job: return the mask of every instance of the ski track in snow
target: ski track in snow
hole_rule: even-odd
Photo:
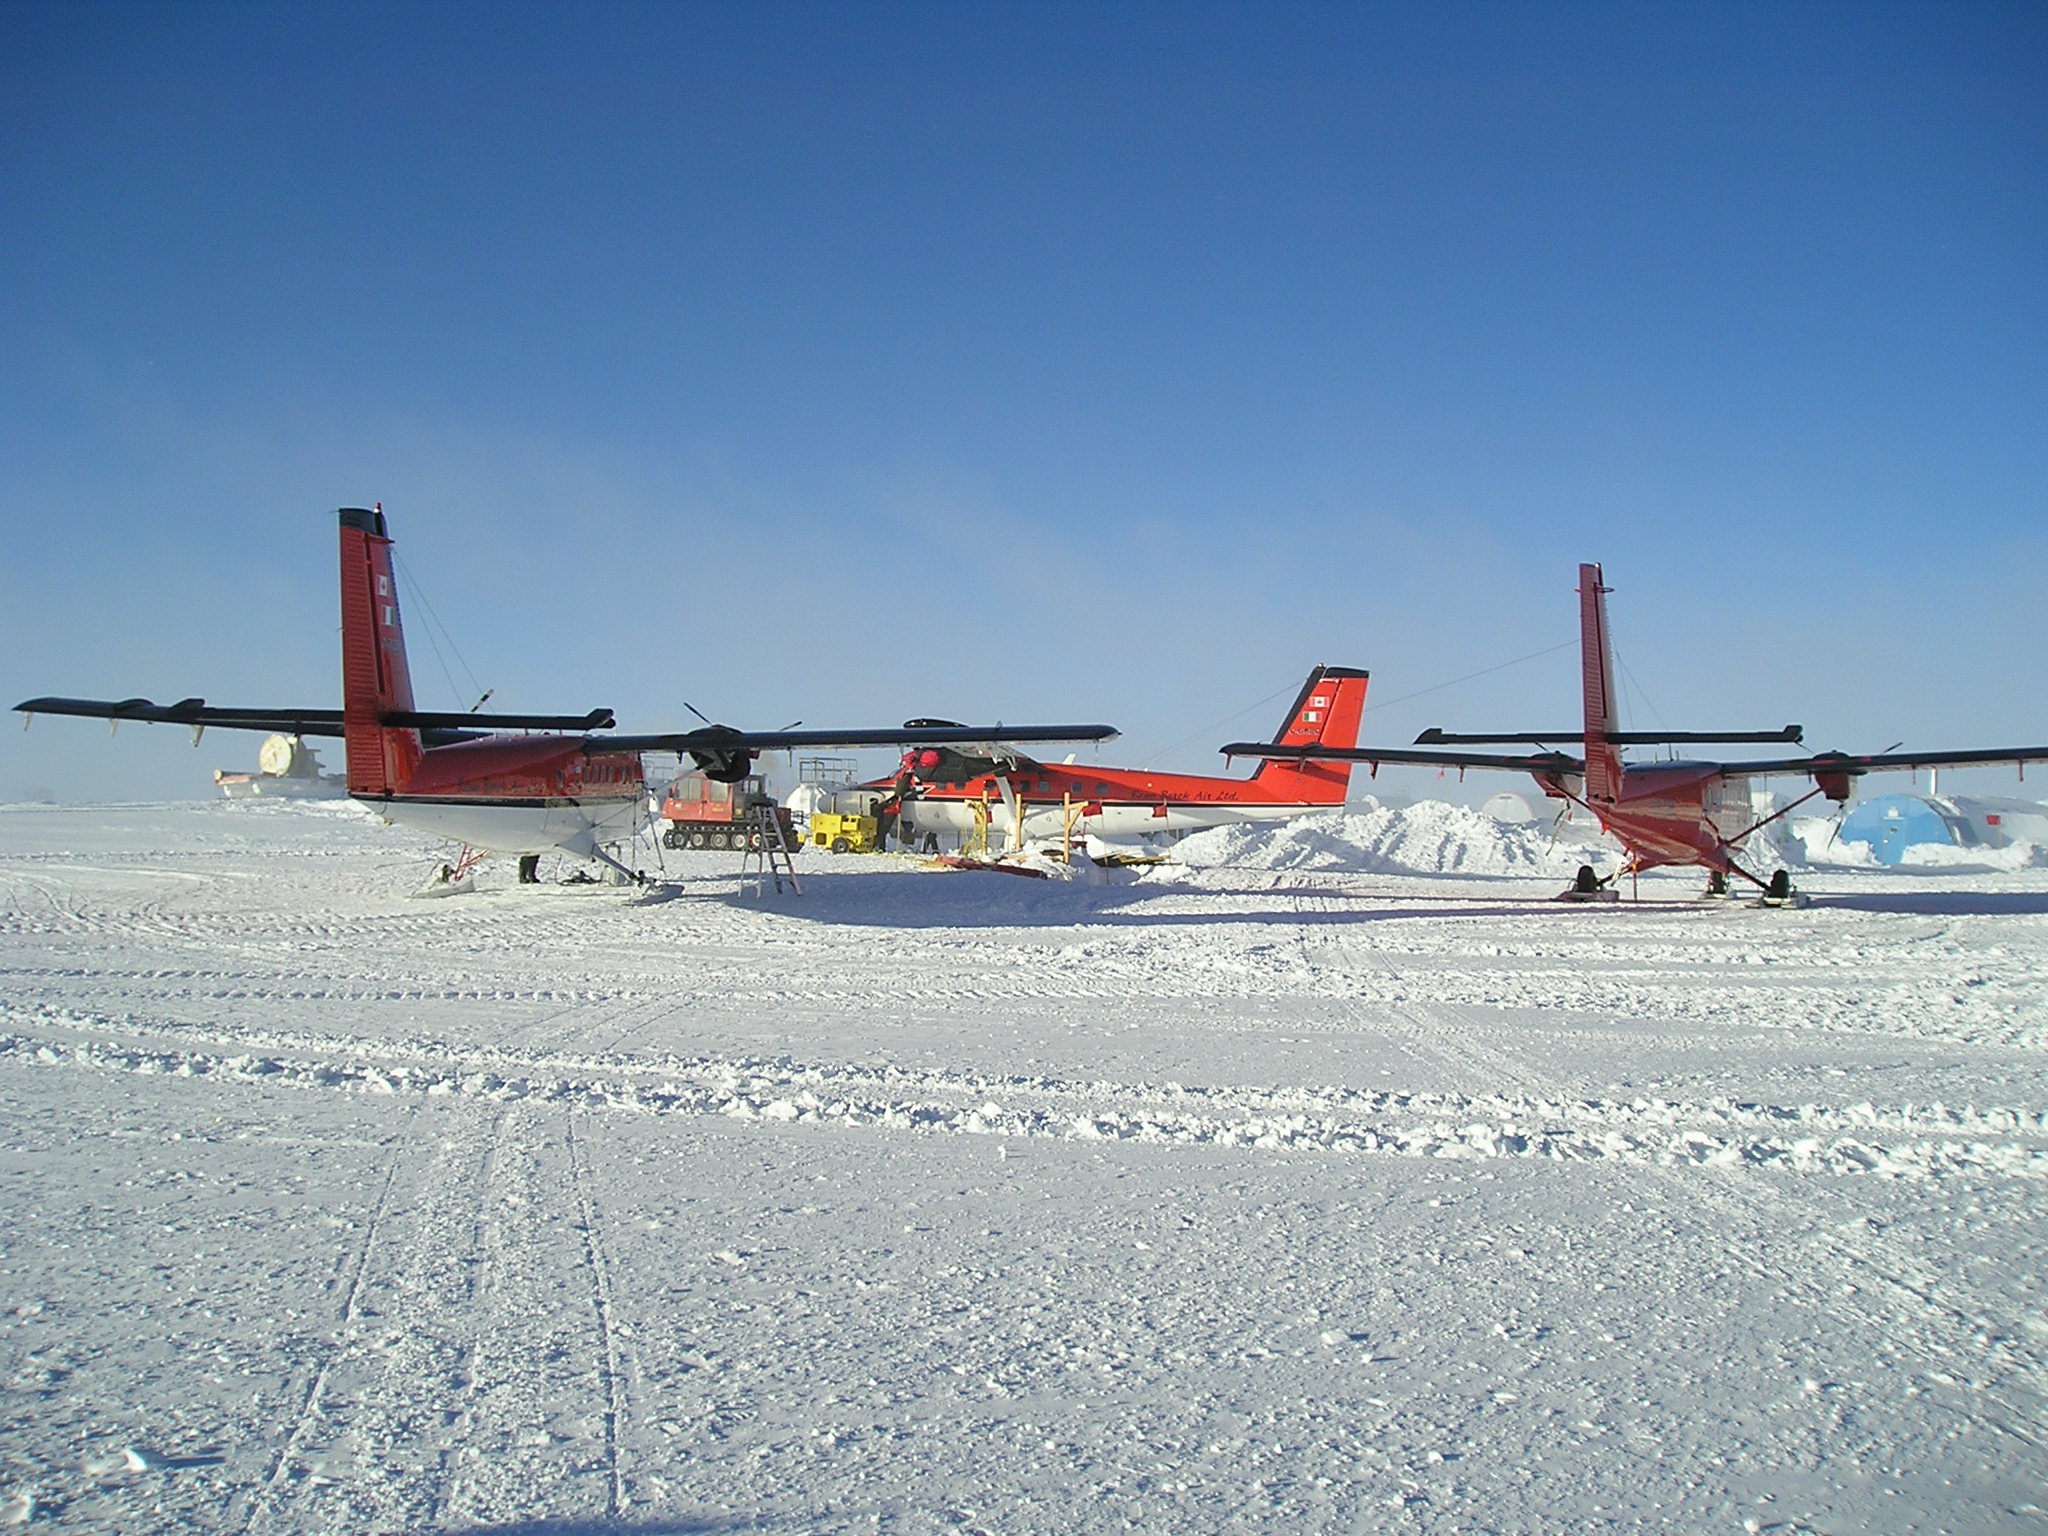
[[[53,1015],[27,1020],[7,1009],[10,1023],[42,1023],[40,1032],[0,1032],[0,1056],[45,1065],[383,1095],[463,1096],[501,1103],[535,1100],[605,1113],[722,1115],[736,1119],[982,1135],[1466,1158],[1524,1157],[1762,1168],[1910,1177],[1973,1169],[2026,1178],[2048,1178],[2048,1112],[2020,1108],[1828,1106],[1649,1100],[1622,1102],[1500,1094],[1405,1093],[1305,1087],[1271,1089],[1088,1083],[964,1073],[803,1065],[784,1058],[674,1058],[625,1062],[590,1056],[492,1050],[460,1053],[326,1040],[271,1031],[231,1033]],[[190,1037],[235,1050],[147,1049],[90,1037]],[[1497,1072],[1511,1066],[1467,1029],[1456,1050]],[[1424,1007],[1407,1014],[1425,1040],[1447,1036],[1441,1010]]]
[[[2048,871],[1817,872],[1812,907],[1776,913],[1690,902],[1690,879],[1645,880],[1645,902],[1591,910],[1548,903],[1561,856],[1441,806],[1214,837],[1196,862],[1108,888],[923,873],[902,861],[809,859],[802,898],[741,897],[728,859],[671,857],[686,883],[659,906],[600,888],[509,888],[414,903],[425,850],[341,807],[113,807],[0,815],[0,1071],[13,1199],[0,1221],[0,1496],[3,1516],[96,1533],[541,1530],[1386,1531],[1773,1530],[1989,1533],[2048,1528],[2048,1339],[2037,1210],[2048,1163]]]
[[[1929,1269],[1863,1240],[1866,1225],[1852,1222],[1846,1230],[1810,1230],[1807,1241],[1814,1261],[1797,1274],[1854,1275],[1862,1285],[1883,1288],[1923,1325],[1893,1334],[1891,1344],[1916,1356],[1923,1368],[1939,1380],[1958,1365],[1957,1352],[1944,1341],[1979,1327],[1983,1319],[1945,1303],[1940,1279]],[[1470,1061],[1486,1077],[1513,1076],[1536,1087],[1555,1089],[1540,1065],[1511,1057],[1489,1045],[1487,1029],[1469,1011],[1440,1005],[1409,1008],[1405,1021],[1428,1045],[1451,1059]],[[1995,1409],[1999,1431],[2048,1455],[2048,1434],[2030,1422],[2035,1410],[2012,1401],[2013,1396],[2037,1396],[2048,1384],[2048,1363],[2008,1339],[1992,1339],[1996,1369],[1971,1383],[1982,1405]],[[1687,1181],[1681,1195],[1718,1211],[1731,1229],[1791,1226],[1796,1203],[1770,1181]],[[1993,1111],[1990,1120],[2025,1133],[2033,1150],[2005,1169],[2038,1176],[2043,1167],[2040,1137],[2048,1131],[2048,1116],[2022,1111]],[[1845,1331],[1856,1327],[1856,1317],[1831,1286],[1808,1285],[1808,1304],[1833,1316]],[[1869,1171],[1867,1144],[1847,1141],[1848,1166],[1808,1156],[1802,1166],[1836,1172]],[[1821,1112],[1819,1120],[1866,1125],[1879,1116],[1871,1106],[1860,1105],[1846,1111]],[[1737,1114],[1812,1116],[1815,1107],[1735,1106]],[[1341,966],[1356,964],[1358,957],[1340,937],[1324,941]],[[1898,1118],[1908,1124],[1922,1117],[1945,1121],[1953,1112],[1937,1107],[1903,1111]],[[1664,1155],[1649,1160],[1667,1169],[1689,1159]],[[1775,1158],[1750,1156],[1745,1148],[1742,1161],[1769,1166]],[[1753,1256],[1736,1249],[1741,1260],[1754,1265]]]

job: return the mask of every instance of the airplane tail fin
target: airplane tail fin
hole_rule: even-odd
[[[1585,793],[1589,802],[1612,801],[1617,797],[1621,771],[1619,750],[1608,738],[1618,728],[1615,714],[1612,661],[1605,597],[1610,590],[1603,585],[1601,566],[1596,563],[1582,563],[1579,568],[1582,682],[1584,719]]]
[[[1369,679],[1364,670],[1318,666],[1312,670],[1273,742],[1278,745],[1355,748]],[[1331,762],[1270,759],[1262,763],[1252,780],[1277,801],[1337,805],[1345,799],[1352,765],[1347,762]]]
[[[347,787],[350,795],[382,798],[402,791],[420,762],[422,749],[419,731],[384,725],[386,715],[415,709],[390,552],[391,544],[381,509],[346,508],[339,510],[343,672],[343,720],[347,762]]]

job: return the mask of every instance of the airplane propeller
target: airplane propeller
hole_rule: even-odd
[[[1571,802],[1567,802],[1562,805],[1551,827],[1546,848],[1546,855],[1554,850],[1563,825],[1570,819],[1572,810]]]

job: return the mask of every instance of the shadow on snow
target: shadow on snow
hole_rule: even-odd
[[[847,875],[803,874],[804,894],[761,897],[745,892],[712,896],[741,908],[771,910],[784,917],[857,927],[969,929],[1138,925],[1160,927],[1280,922],[1313,927],[1424,918],[1504,918],[1542,912],[1579,915],[1600,912],[1690,909],[1694,902],[1650,900],[1588,907],[1552,902],[1548,897],[1362,890],[1318,885],[1244,887],[1139,883],[1102,886],[971,871]],[[1261,906],[1233,911],[1172,911],[1161,905],[1176,896],[1261,901]],[[1335,910],[1297,905],[1301,898],[1346,905]]]
[[[1554,900],[1537,878],[1445,873],[1413,877],[1439,884],[1470,880],[1472,892],[1401,890],[1402,876],[1329,871],[1325,878],[1382,881],[1380,889],[1336,884],[1183,884],[1157,881],[1099,885],[971,871],[858,874],[805,873],[802,896],[704,891],[698,896],[804,920],[857,927],[964,928],[1115,926],[1127,924],[1162,927],[1273,922],[1318,926],[1424,919],[1496,919],[1548,914],[1562,920],[1587,921],[1633,912],[1702,915],[1710,911],[1747,911],[1750,903],[1740,892],[1732,902],[1706,902],[1676,891],[1589,905]],[[2048,891],[1891,891],[1807,893],[1806,909],[1914,916],[2048,916]],[[1231,910],[1174,911],[1167,903],[1189,897],[1256,903]]]
[[[1810,897],[1810,906],[1903,915],[1956,916],[2003,916],[2048,914],[2048,892],[1930,891],[1893,891],[1862,893],[1822,894]]]
[[[450,1536],[707,1536],[711,1533],[769,1530],[790,1525],[788,1521],[746,1517],[697,1517],[638,1519],[623,1517],[550,1518],[475,1526],[434,1528]]]

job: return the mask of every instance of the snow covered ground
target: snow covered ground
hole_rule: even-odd
[[[1695,905],[1692,873],[1645,879],[1640,903],[1574,908],[1546,900],[1581,854],[1425,806],[1188,841],[1189,864],[1111,886],[924,871],[906,860],[803,855],[803,896],[742,895],[732,855],[688,857],[680,894],[649,904],[609,887],[518,887],[495,865],[474,895],[408,900],[435,853],[347,806],[253,804],[0,809],[0,1517],[85,1532],[1276,1532],[2048,1532],[2044,1203],[2048,1185],[2048,870],[1807,870],[1803,910]]]

